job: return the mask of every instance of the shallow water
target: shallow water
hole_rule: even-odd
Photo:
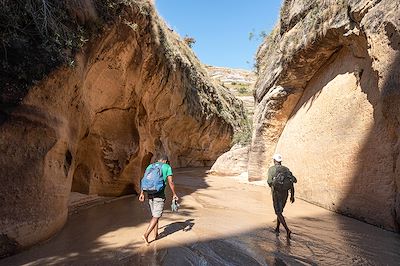
[[[146,228],[150,216],[146,204],[141,204],[135,197],[127,198],[81,211],[71,216],[63,230],[49,241],[18,254],[0,261],[0,265],[286,265],[400,265],[400,235],[330,212],[300,200],[291,205],[287,205],[284,214],[293,233],[291,241],[287,239],[283,227],[279,236],[272,231],[275,219],[269,192],[266,188],[242,183],[229,177],[207,176],[204,169],[178,169],[175,173],[178,193],[182,198],[180,211],[174,214],[169,211],[170,200],[166,203],[164,215],[160,221],[160,239],[147,246],[143,244],[140,236]]]

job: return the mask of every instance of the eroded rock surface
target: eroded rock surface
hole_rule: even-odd
[[[249,160],[249,179],[254,180],[266,178],[266,172],[271,163],[274,151],[283,154],[285,163],[298,176],[297,195],[309,201],[322,206],[392,230],[399,231],[400,217],[400,175],[398,167],[399,141],[399,74],[400,59],[399,49],[399,1],[316,1],[286,0],[282,9],[280,22],[258,51],[258,62],[259,78],[256,85],[256,100],[258,104],[255,115],[253,137]]]
[[[247,172],[248,158],[249,150],[249,146],[243,146],[245,147],[240,146],[236,147],[234,146],[231,150],[223,154],[216,160],[211,169],[211,173],[212,172],[223,175],[233,175],[231,176],[239,175],[243,173]]]
[[[51,73],[31,89],[18,107],[11,109],[2,109],[0,131],[0,163],[1,175],[0,202],[0,233],[2,238],[0,245],[10,253],[10,247],[28,246],[51,236],[63,226],[67,217],[67,202],[71,190],[82,193],[115,196],[139,191],[138,183],[147,164],[161,153],[168,153],[173,167],[211,165],[218,156],[230,148],[234,132],[239,131],[244,114],[242,104],[222,88],[212,85],[203,67],[190,49],[181,42],[179,36],[169,30],[158,17],[152,4],[147,1],[133,1],[123,8],[114,21],[104,26],[102,33],[92,39],[83,51],[76,56],[74,67],[61,67]],[[89,8],[91,1],[84,1],[92,20],[96,18],[95,8]]]

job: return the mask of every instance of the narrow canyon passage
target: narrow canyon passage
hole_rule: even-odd
[[[36,246],[17,255],[0,260],[0,265],[234,265],[279,265],[283,263],[291,265],[316,265],[396,265],[400,260],[400,235],[390,232],[326,210],[297,199],[295,203],[286,207],[284,213],[293,232],[292,240],[287,241],[283,227],[279,237],[272,232],[275,218],[268,189],[263,186],[245,183],[236,178],[208,175],[205,168],[183,168],[175,170],[177,190],[181,200],[181,210],[176,214],[169,211],[170,199],[166,204],[166,210],[160,222],[160,239],[145,247],[140,236],[146,228],[150,215],[147,209],[147,204],[141,204],[136,197],[130,197],[80,211],[69,217],[67,224],[58,234],[46,243]]]

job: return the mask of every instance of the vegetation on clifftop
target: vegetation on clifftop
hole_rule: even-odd
[[[74,67],[74,56],[95,34],[99,32],[107,22],[123,15],[123,9],[126,5],[139,4],[134,0],[106,0],[92,1],[38,0],[0,0],[1,11],[0,18],[0,94],[0,107],[18,104],[22,99],[31,85],[40,80],[57,67],[63,65]]]
[[[267,63],[262,60],[268,58],[267,54],[279,52],[283,55],[283,59],[287,59],[292,57],[294,53],[313,42],[320,37],[326,34],[326,32],[332,25],[337,23],[344,19],[347,15],[349,5],[348,0],[316,1],[305,0],[296,2],[297,6],[301,4],[301,8],[293,8],[298,11],[294,13],[292,5],[293,0],[285,0],[281,8],[279,22],[270,33],[266,37],[262,46],[260,46],[257,57],[257,71],[262,71],[263,65]],[[284,38],[284,35],[290,35],[288,38]],[[301,21],[305,23],[298,23]]]
[[[70,1],[64,0],[0,0],[0,4],[3,11],[0,15],[0,34],[1,38],[0,57],[0,115],[10,107],[14,106],[21,102],[31,86],[41,80],[54,70],[60,66],[74,67],[76,54],[90,45],[85,45],[99,36],[112,25],[116,23],[125,24],[140,35],[150,33],[153,39],[152,43],[156,45],[160,55],[165,57],[165,62],[172,71],[178,69],[183,72],[187,78],[187,95],[199,109],[193,108],[193,117],[200,120],[212,116],[221,118],[231,125],[235,131],[244,128],[246,124],[243,108],[234,97],[214,86],[209,80],[203,66],[190,48],[181,37],[169,29],[158,16],[151,2],[146,0],[91,0],[87,1],[79,0]],[[146,24],[143,29],[138,26],[142,23]]]
[[[318,1],[302,0],[298,1],[290,0],[284,0],[281,10],[279,22],[265,39],[263,43],[258,49],[256,58],[256,71],[261,77],[258,82],[263,84],[262,88],[258,87],[256,94],[258,101],[265,94],[270,86],[272,86],[277,79],[282,78],[280,75],[282,70],[287,68],[295,59],[295,55],[301,54],[299,52],[312,47],[327,35],[328,30],[336,29],[346,25],[350,21],[349,14],[350,5],[349,0],[340,0]]]

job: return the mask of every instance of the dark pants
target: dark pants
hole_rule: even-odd
[[[282,214],[287,201],[288,195],[288,191],[274,191],[273,189],[272,194],[272,196],[274,209],[276,214]]]

